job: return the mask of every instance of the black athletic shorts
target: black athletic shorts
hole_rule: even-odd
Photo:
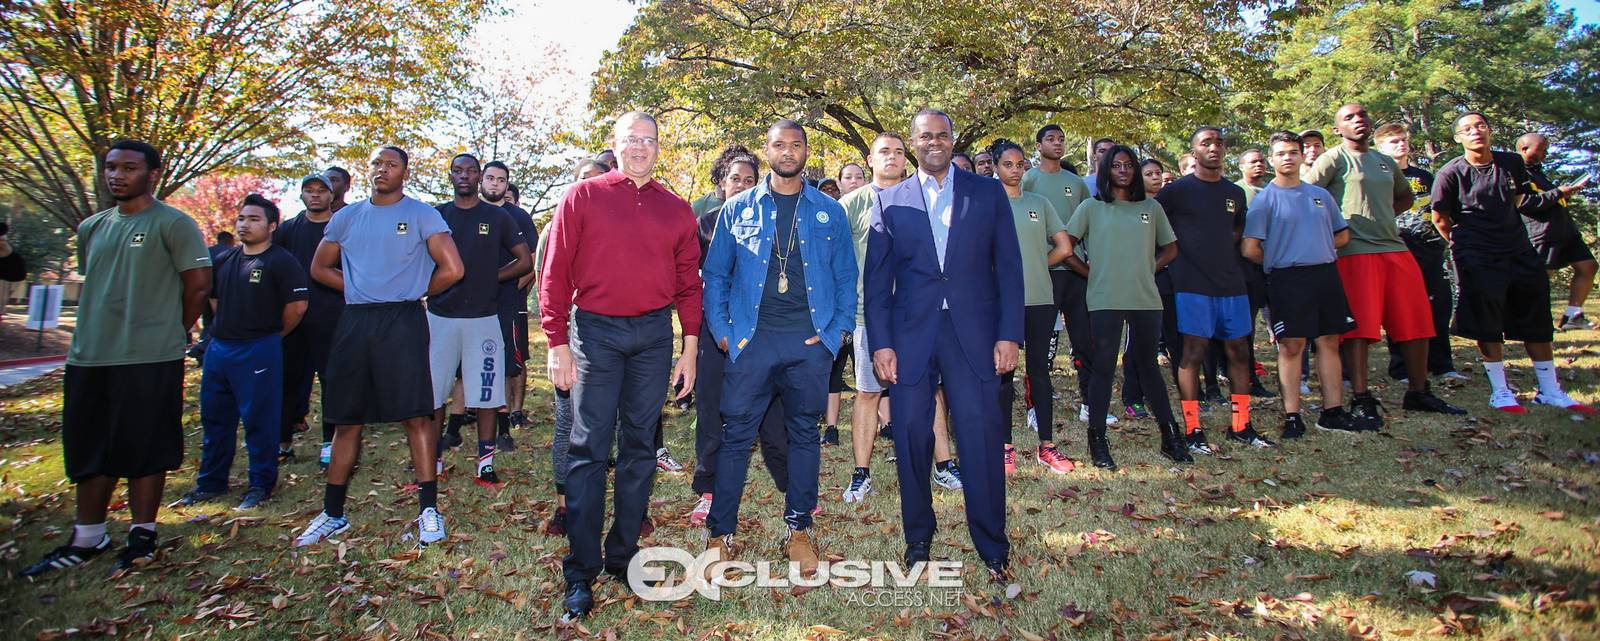
[[[504,343],[511,357],[506,360],[506,377],[515,377],[524,373],[525,364],[529,357],[529,317],[527,311],[503,310],[498,313]]]
[[[105,366],[65,365],[61,435],[66,475],[74,484],[98,477],[137,478],[178,469],[183,463],[184,441],[182,422],[183,405],[184,360]]]
[[[1558,270],[1566,267],[1574,263],[1595,260],[1595,256],[1580,235],[1575,235],[1565,240],[1547,244],[1537,242],[1534,247],[1547,270]]]
[[[1271,302],[1272,333],[1277,339],[1290,338],[1314,339],[1323,336],[1344,334],[1357,328],[1347,300],[1340,274],[1335,263],[1276,268],[1267,275],[1268,296]]]
[[[1529,250],[1511,257],[1493,258],[1458,254],[1454,256],[1459,288],[1452,330],[1453,335],[1477,341],[1496,342],[1515,341],[1531,343],[1551,343],[1554,331],[1550,302],[1549,278],[1538,254]]]
[[[324,421],[339,425],[359,425],[394,422],[433,414],[433,394],[429,354],[430,333],[424,309],[418,301],[347,305],[334,332],[323,398]]]

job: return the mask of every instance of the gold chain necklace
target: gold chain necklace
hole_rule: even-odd
[[[778,254],[775,244],[774,253],[778,258],[780,269],[780,274],[778,280],[778,293],[787,293],[789,286],[789,281],[787,271],[787,264],[794,252],[799,217],[798,208],[798,203],[796,203],[796,210],[793,217],[791,233],[785,253]]]

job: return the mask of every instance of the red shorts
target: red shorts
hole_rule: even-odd
[[[1428,338],[1436,335],[1429,298],[1419,266],[1409,250],[1393,252],[1351,255],[1338,258],[1337,266],[1357,329],[1343,335],[1342,339],[1364,339],[1375,341],[1382,339],[1384,330],[1396,342]]]

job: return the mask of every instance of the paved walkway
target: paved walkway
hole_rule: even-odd
[[[64,365],[65,357],[60,360],[42,363],[38,363],[0,369],[0,387],[6,387],[22,383],[33,378],[50,372]]]

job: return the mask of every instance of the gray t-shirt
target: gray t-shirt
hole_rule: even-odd
[[[1337,260],[1337,252],[1334,246],[1334,236],[1349,227],[1340,210],[1338,201],[1324,188],[1303,182],[1294,188],[1285,188],[1271,182],[1250,201],[1243,237],[1262,240],[1264,255],[1263,268],[1269,273],[1275,268],[1329,264]]]
[[[437,234],[451,232],[437,209],[408,196],[393,205],[377,206],[367,199],[350,205],[336,212],[325,230],[324,240],[340,245],[347,304],[418,301],[426,294],[435,264],[427,248],[427,240]]]

